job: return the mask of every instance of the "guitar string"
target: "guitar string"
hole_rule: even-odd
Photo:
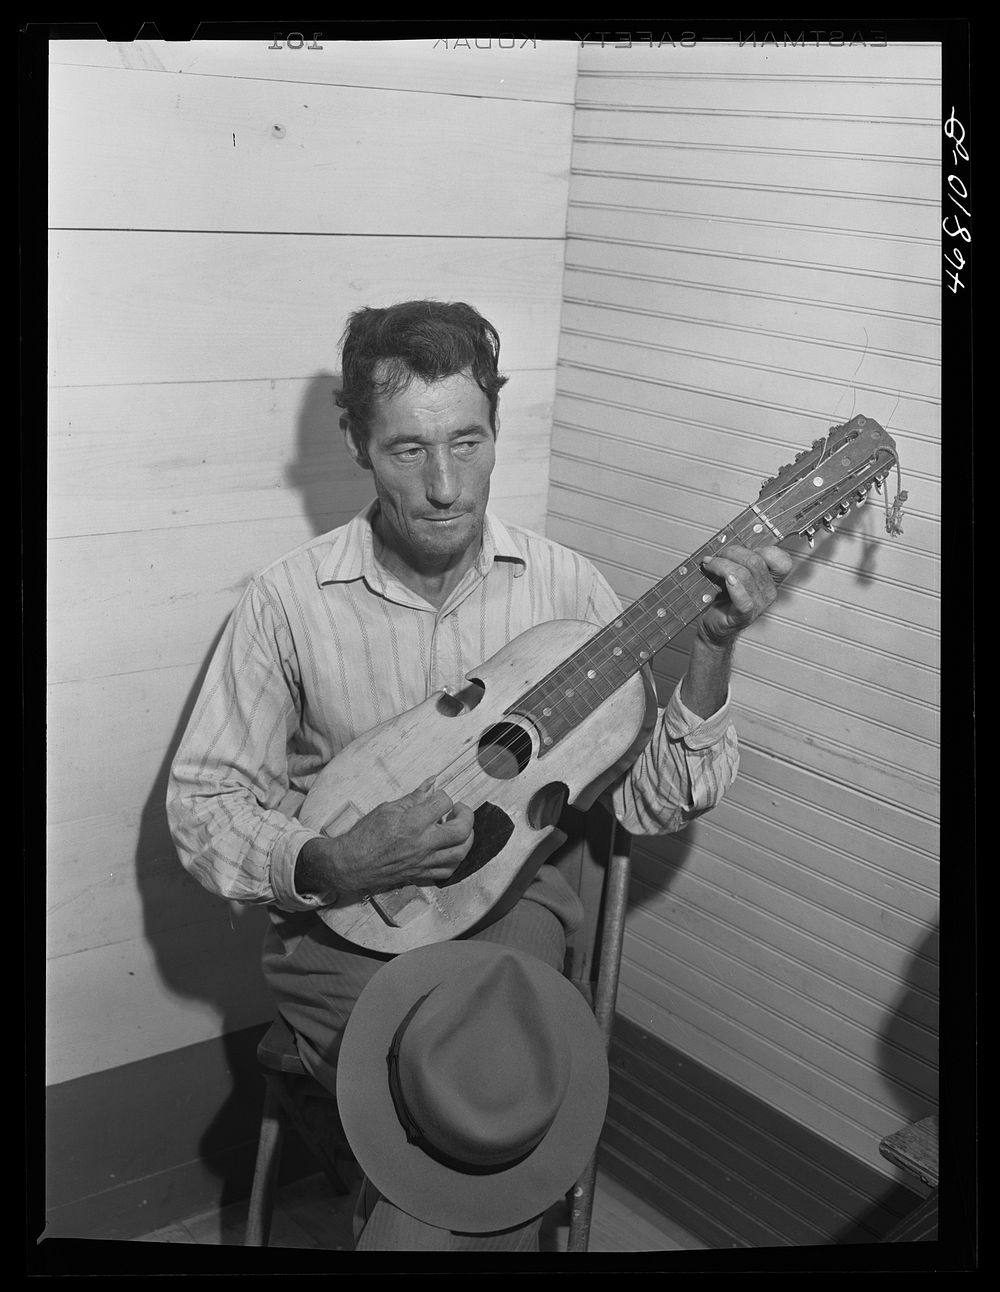
[[[691,594],[683,583],[648,600],[649,594],[622,612],[620,616],[597,630],[570,659],[586,653],[586,663],[598,674],[614,663],[628,668],[628,673],[609,694],[615,691],[652,659],[655,654],[710,604],[693,606]],[[521,695],[512,707],[517,714],[530,718],[532,705],[547,700],[545,716],[555,727],[568,715],[578,723],[595,710],[585,695],[581,695],[580,665],[564,660],[544,678]],[[463,801],[468,790],[481,778],[488,786],[495,780],[483,767],[477,754],[456,757],[442,772],[455,768],[453,778],[440,786],[454,799]],[[511,721],[512,734],[501,736],[489,746],[497,758],[510,751],[516,762],[516,747],[525,740],[524,728]],[[635,653],[620,644],[628,638],[620,632],[607,632],[616,627],[625,628],[634,641],[644,643],[642,650]],[[685,583],[702,586],[706,581],[696,563]],[[649,642],[650,628],[660,637],[666,627],[671,633],[655,646]],[[690,617],[678,611],[686,604],[695,611]],[[606,634],[608,641],[598,644],[597,639]],[[463,773],[470,773],[465,781],[460,780]],[[594,680],[584,676],[583,683]],[[600,695],[601,703],[609,696]]]
[[[695,618],[700,610],[689,620],[675,614],[677,609],[684,601],[690,601],[690,594],[680,586],[677,591],[682,594],[674,598],[668,593],[664,604],[664,593],[649,603],[649,607],[638,607],[646,598],[642,598],[624,611],[619,617],[595,632],[594,636],[578,651],[574,653],[574,657],[583,651],[609,628],[632,617],[628,627],[643,641],[643,630],[655,625],[662,632],[663,620],[658,614],[654,616],[650,611],[660,609],[666,604],[671,614],[680,619],[679,627],[674,632],[679,631]],[[439,786],[455,801],[464,801],[477,781],[482,780],[488,789],[494,786],[496,779],[483,769],[478,753],[466,754],[458,756],[442,769],[440,776],[455,768],[452,778]],[[500,737],[490,748],[497,751],[510,752],[517,762],[517,755],[513,752],[519,744],[523,744],[526,734],[523,728],[514,724],[510,724],[514,729],[511,735]],[[553,686],[555,677],[570,661],[563,661],[544,678],[519,697],[518,704],[522,705],[530,697],[544,691],[546,683]],[[546,716],[560,719],[570,708],[578,710],[576,687],[572,696],[553,697],[552,712]],[[688,559],[694,568],[692,575],[685,576],[689,584],[700,583],[706,579],[701,572],[699,553],[707,551],[716,541],[717,535]],[[588,657],[588,662],[598,669],[605,667],[614,657],[612,645],[609,652],[607,648],[601,648]],[[751,508],[736,518],[736,522],[718,533],[725,535],[729,531],[735,532],[740,526],[740,522],[751,523],[755,514]],[[773,522],[779,529],[786,516],[794,512],[795,508],[786,506],[776,513]],[[644,664],[670,640],[669,636],[644,659]],[[579,722],[595,710],[590,708],[582,714],[577,712],[572,716]],[[611,633],[610,640],[616,643],[620,640]],[[562,681],[569,681],[572,676],[572,672]],[[629,676],[638,670],[632,669]],[[519,767],[517,775],[524,769]],[[671,578],[669,574],[663,582]],[[466,780],[460,779],[465,774]]]
[[[659,646],[653,648],[648,641],[649,628],[655,628],[660,635],[665,627],[671,627],[671,636],[691,621],[678,611],[684,603],[692,604],[692,592],[682,583],[670,591],[662,591],[645,605],[636,602],[618,617],[596,631],[571,658],[587,653],[586,661],[596,673],[605,670],[608,664],[636,660],[636,667],[628,667],[629,678],[671,638],[667,636]],[[595,710],[587,699],[579,695],[579,678],[569,694],[555,695],[556,689],[574,679],[579,666],[570,666],[566,659],[517,699],[517,708],[529,710],[534,699],[549,699],[545,692],[553,690],[549,711],[545,716],[555,720],[554,726],[572,709],[575,720],[580,721]],[[483,767],[478,754],[465,753],[442,769],[442,775],[452,772],[451,778],[437,784],[455,801],[465,801],[470,790],[480,778],[490,787],[495,779]],[[513,733],[499,737],[489,748],[497,759],[509,751],[517,762],[516,747],[526,739],[524,729],[512,722]],[[608,632],[609,628],[627,626],[631,636],[646,644],[647,656],[628,654],[619,662],[615,652],[622,654],[624,635]],[[689,558],[695,572],[687,578],[687,584],[703,585],[705,579],[695,558]],[[596,644],[599,637],[608,633],[608,643]],[[727,528],[736,532],[740,526],[734,525]],[[565,676],[559,680],[558,674],[565,669]]]
[[[682,604],[692,599],[682,586],[677,588],[678,596],[671,596],[670,592],[662,593],[646,607],[640,604],[650,596],[649,592],[615,618],[596,630],[571,659],[591,648],[587,661],[596,671],[605,667],[616,658],[614,652],[621,638],[616,634],[609,634],[609,644],[593,647],[596,640],[616,625],[624,626],[626,621],[633,635],[643,641],[643,631],[654,626],[661,632],[666,616],[662,619],[650,611],[659,608],[669,607],[669,613],[680,620],[678,631],[690,621],[675,613]],[[494,778],[484,772],[476,754],[462,754],[442,768],[441,775],[456,767],[452,780],[438,786],[455,799],[461,799],[476,780],[482,777],[491,785]],[[569,664],[569,660],[564,660],[518,698],[516,705],[526,707],[530,697],[545,692],[546,685],[555,688],[557,675]],[[553,697],[550,717],[558,719],[568,710],[579,708],[576,703],[566,703],[577,699],[576,688],[571,696]],[[500,738],[490,747],[496,750],[513,752],[517,745],[524,742],[523,728],[517,727],[512,736]],[[698,552],[705,551],[716,541],[712,539],[688,559],[693,571],[687,576],[688,583],[703,582],[705,578],[697,561]],[[467,782],[462,783],[459,779],[464,772],[472,772]],[[724,529],[720,534],[739,529],[737,524]],[[751,517],[745,514],[737,519],[749,523]],[[571,669],[563,682],[568,682],[575,670]],[[630,677],[641,668],[640,664],[629,672]],[[585,713],[575,715],[579,720],[589,715]],[[657,652],[650,649],[649,658]],[[671,579],[669,574],[661,583]]]
[[[571,658],[577,656],[614,625],[623,624],[629,619],[628,628],[642,641],[645,628],[657,627],[660,632],[670,615],[681,620],[674,633],[682,629],[708,607],[708,602],[689,619],[677,614],[677,609],[692,598],[683,586],[675,585],[677,596],[670,590],[649,602],[648,608],[640,605],[649,597],[649,592],[622,612],[620,616],[595,631],[594,635]],[[436,787],[445,791],[454,802],[461,802],[471,796],[469,792],[481,779],[488,789],[494,785],[496,779],[483,769],[478,753],[467,752],[459,755],[443,768],[436,779]],[[526,739],[524,729],[512,723],[514,730],[510,736],[501,736],[490,748],[500,752],[500,756],[508,751],[517,762],[516,748]],[[683,576],[691,585],[704,581],[706,577],[701,572],[701,553],[707,553],[717,539],[716,535],[689,557],[686,563],[692,566],[691,574]],[[609,634],[609,641],[616,644],[597,648],[587,661],[597,670],[603,669],[615,658],[614,651],[619,639],[613,634]],[[563,717],[569,709],[578,709],[576,687],[572,687],[573,694],[569,696],[553,697],[552,712],[546,716],[558,719]],[[543,690],[547,682],[551,685],[554,678],[570,661],[565,660],[520,697],[517,703],[523,705],[528,698]],[[732,524],[718,533],[725,536],[738,530],[741,524],[752,524],[756,515],[752,508],[747,508]],[[773,515],[770,523],[780,530],[787,517],[794,514],[796,507],[786,505]],[[649,651],[640,668],[671,639],[667,637],[659,646]],[[582,714],[576,713],[572,716],[580,722],[595,710],[591,708]],[[453,774],[442,784],[439,778],[453,770]],[[664,617],[650,612],[662,610],[666,611]],[[634,669],[629,674],[630,678],[639,669]],[[672,576],[668,575],[662,582],[667,582]],[[825,507],[823,513],[829,512],[830,508]],[[519,767],[517,775],[524,769]],[[856,490],[852,485],[851,494]],[[828,446],[824,444],[824,454]],[[815,463],[809,469],[815,469]],[[683,564],[677,570],[685,568]]]

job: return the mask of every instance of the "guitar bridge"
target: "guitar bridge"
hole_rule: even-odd
[[[365,899],[387,926],[394,928],[402,927],[422,912],[430,903],[420,888],[415,886],[405,886],[398,889],[380,893],[376,895],[369,894]]]

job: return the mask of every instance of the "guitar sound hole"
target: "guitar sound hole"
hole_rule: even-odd
[[[477,756],[480,767],[496,779],[505,780],[513,779],[526,768],[531,758],[532,748],[530,734],[523,728],[513,723],[499,723],[492,726],[483,734],[478,747]]]
[[[454,690],[442,693],[439,697],[436,705],[438,712],[447,717],[453,717],[470,712],[480,703],[485,692],[485,687],[477,679],[469,679],[468,685],[459,690]]]
[[[526,814],[529,824],[537,830],[556,825],[559,821],[567,802],[569,791],[566,784],[559,782],[553,782],[535,793],[528,805]]]

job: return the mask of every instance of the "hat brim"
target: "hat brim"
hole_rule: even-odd
[[[595,1148],[605,1119],[608,1096],[608,1068],[606,1048],[593,1014],[580,992],[562,975],[535,956],[487,942],[449,941],[418,948],[396,957],[380,968],[359,996],[344,1032],[337,1063],[337,1100],[344,1131],[361,1168],[378,1191],[401,1210],[433,1226],[469,1234],[496,1231],[516,1226],[543,1212],[577,1181]],[[570,1079],[566,1095],[547,1133],[529,1156],[510,1167],[489,1174],[467,1173],[448,1167],[408,1141],[393,1104],[387,1078],[386,1054],[401,1019],[416,1000],[451,975],[467,973],[501,955],[515,956],[531,977],[543,1003],[561,1023],[570,1051]]]

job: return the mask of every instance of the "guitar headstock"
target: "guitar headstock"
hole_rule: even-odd
[[[835,517],[845,515],[853,506],[864,502],[873,486],[880,491],[885,478],[899,461],[894,441],[880,425],[871,419],[858,415],[842,426],[832,427],[827,436],[815,441],[811,449],[804,451],[764,484],[754,508],[779,540],[795,534],[807,537],[810,545],[820,524],[831,529]]]

